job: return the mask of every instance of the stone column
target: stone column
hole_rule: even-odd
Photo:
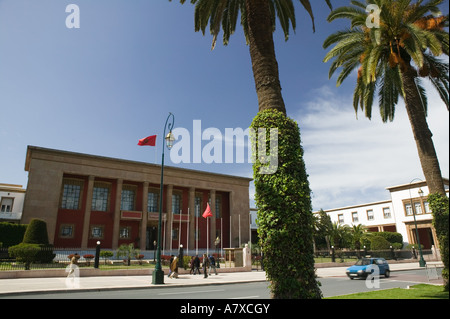
[[[143,183],[142,200],[142,218],[141,222],[140,239],[140,250],[145,250],[146,248],[147,231],[148,215],[148,191],[149,185],[148,181]]]
[[[91,212],[92,204],[93,192],[95,177],[93,176],[89,176],[87,188],[86,203],[82,233],[82,237],[81,246],[82,249],[86,249],[88,244],[89,234],[89,229]]]
[[[116,183],[116,191],[115,202],[114,217],[113,230],[112,245],[112,249],[117,249],[118,247],[119,236],[120,224],[120,220],[121,200],[121,196],[123,183],[123,179],[118,179]]]
[[[188,249],[195,249],[195,225],[196,227],[195,220],[195,188],[190,186],[189,191],[189,245]]]

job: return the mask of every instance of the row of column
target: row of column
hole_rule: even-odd
[[[114,203],[114,217],[113,226],[112,249],[118,249],[121,214],[121,198],[123,183],[123,179],[118,179],[116,183],[116,187]],[[86,204],[84,215],[82,240],[81,245],[82,248],[87,248],[88,244],[91,212],[91,206],[93,195],[95,176],[88,176]],[[145,251],[146,245],[146,241],[148,221],[148,198],[149,182],[143,182],[142,195],[142,219],[140,222],[140,249]],[[164,232],[165,237],[166,249],[169,247],[172,240],[170,231],[173,220],[173,215],[170,211],[172,206],[173,185],[168,184],[166,187],[165,199],[166,203],[166,229]],[[189,249],[192,249],[195,242],[195,187],[189,187],[189,226]],[[211,206],[212,216],[210,219],[209,247],[212,247],[215,240],[216,218],[215,210],[216,190],[210,190]]]

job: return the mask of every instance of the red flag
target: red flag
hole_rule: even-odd
[[[149,136],[145,138],[140,139],[137,145],[142,146],[155,146],[156,140],[157,135],[152,135],[154,136]]]
[[[209,204],[210,203],[207,203],[207,207],[205,211],[202,215],[202,217],[206,218],[211,217],[213,216],[211,212],[211,210]]]

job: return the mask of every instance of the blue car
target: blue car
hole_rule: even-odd
[[[375,275],[384,275],[386,278],[390,276],[390,270],[389,265],[384,258],[362,258],[356,262],[356,264],[348,268],[347,268],[346,272],[347,276],[351,279],[358,278],[366,278],[369,274],[373,273]]]

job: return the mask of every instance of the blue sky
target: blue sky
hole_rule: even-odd
[[[26,147],[30,145],[153,163],[160,163],[161,139],[157,148],[136,146],[138,139],[153,134],[162,135],[164,123],[169,111],[175,115],[175,126],[193,130],[193,120],[201,120],[202,128],[214,127],[224,132],[226,128],[247,128],[258,109],[248,48],[240,28],[226,47],[220,43],[211,51],[212,36],[194,32],[194,7],[188,3],[181,5],[178,1],[158,0],[0,0],[0,150],[0,183],[27,184],[27,174],[24,170]],[[286,43],[280,29],[274,36],[283,94],[289,116],[298,121],[305,151],[305,160],[313,195],[313,209],[326,209],[387,199],[389,195],[385,187],[409,182],[423,176],[408,120],[402,103],[398,106],[394,123],[383,124],[376,110],[370,122],[361,114],[356,118],[351,102],[355,78],[350,77],[341,87],[336,88],[335,78],[328,80],[329,64],[321,62],[326,52],[321,45],[328,35],[345,26],[344,22],[325,22],[329,10],[324,1],[313,0],[313,7],[316,18],[316,33],[312,32],[310,18],[296,0],[297,30]],[[429,99],[429,121],[444,178],[449,176],[449,131],[448,110],[431,89]],[[176,166],[241,176],[252,176],[251,164],[227,164],[183,163]],[[80,29],[66,28],[66,7],[75,3],[80,9]],[[335,6],[347,4],[345,0],[333,0]],[[175,165],[167,155],[166,165]]]

